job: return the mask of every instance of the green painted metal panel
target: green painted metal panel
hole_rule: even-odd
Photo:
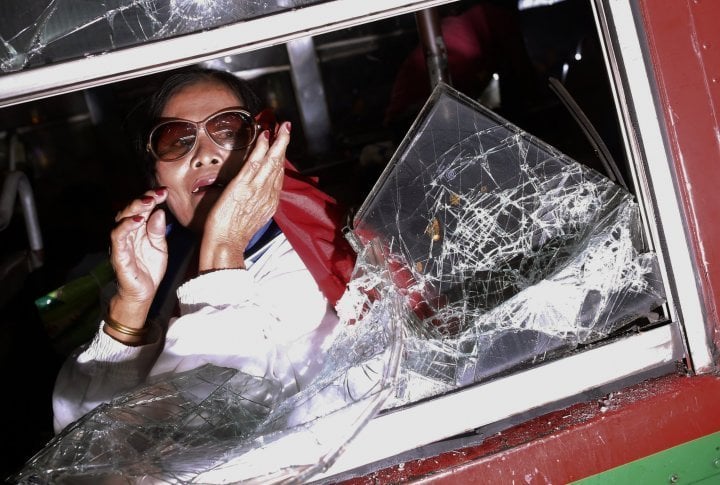
[[[604,472],[573,482],[576,485],[600,485],[611,484],[615,485],[670,484],[695,484],[700,485],[720,484],[720,431],[682,444]]]

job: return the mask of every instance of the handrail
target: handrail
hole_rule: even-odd
[[[22,172],[16,170],[8,173],[5,178],[0,196],[0,231],[6,229],[10,222],[14,212],[16,196],[19,198],[25,222],[31,252],[30,258],[31,269],[35,269],[43,265],[43,244],[33,191],[26,175]]]

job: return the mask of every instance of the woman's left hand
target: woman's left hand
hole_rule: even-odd
[[[242,169],[228,184],[210,212],[205,224],[200,254],[199,267],[200,272],[220,269],[237,268],[244,268],[244,252],[248,243],[255,233],[267,223],[276,211],[283,182],[285,154],[290,140],[290,122],[284,122],[277,131],[276,138],[270,145],[270,134],[267,130],[262,132]]]

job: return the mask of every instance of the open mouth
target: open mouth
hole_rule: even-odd
[[[193,194],[201,194],[209,190],[214,189],[223,189],[225,186],[225,184],[212,178],[198,180],[196,183],[195,183],[191,192]]]
[[[220,189],[224,188],[224,184],[218,183],[213,183],[215,184],[206,185],[198,187],[191,192],[195,194],[203,193],[209,190],[214,189]]]

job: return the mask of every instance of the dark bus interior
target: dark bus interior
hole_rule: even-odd
[[[44,327],[35,300],[88,271],[105,258],[115,213],[145,189],[141,168],[128,140],[126,128],[134,106],[151,92],[164,73],[91,88],[0,109],[0,173],[12,166],[25,172],[32,186],[42,235],[45,262],[37,269],[16,272],[17,262],[26,256],[28,245],[25,223],[18,211],[0,235],[3,274],[0,292],[0,357],[6,384],[3,402],[5,419],[1,473],[3,477],[15,471],[53,436],[51,398],[54,379],[67,349],[59,349]],[[324,132],[302,122],[293,78],[285,44],[203,63],[207,66],[225,68],[250,81],[280,120],[291,120],[295,130],[287,157],[305,173],[318,177],[322,187],[345,204],[350,215],[363,201],[430,93],[430,82],[423,61],[416,14],[406,14],[319,36],[313,39],[330,124]],[[450,84],[571,157],[599,171],[604,171],[596,150],[555,93],[548,86],[549,77],[559,80],[590,120],[628,181],[630,177],[591,5],[589,1],[525,2],[494,0],[461,0],[435,8],[439,19],[449,27],[444,33],[450,62]]]

